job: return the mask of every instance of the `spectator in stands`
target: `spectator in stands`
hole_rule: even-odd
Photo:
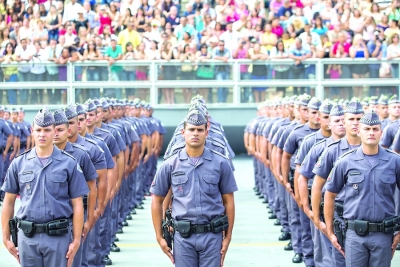
[[[280,18],[278,13],[280,9],[283,5],[283,1],[281,0],[272,0],[270,1],[269,10],[270,11],[269,13],[268,20],[271,21],[272,21],[274,17]]]
[[[7,28],[3,28],[5,29],[0,30],[0,53],[1,55],[4,51],[6,46],[10,41],[10,30]]]
[[[382,19],[381,20],[377,25],[377,29],[383,32],[385,32],[389,27],[389,21],[388,16],[384,15],[382,15]],[[396,26],[395,24],[394,27]]]
[[[263,61],[267,60],[268,58],[268,54],[267,50],[261,47],[259,43],[256,43],[253,48],[250,48],[248,54],[250,59],[256,64],[251,64],[248,69],[248,72],[252,74],[251,75],[252,80],[267,80],[267,75],[269,71],[265,63],[266,62],[262,62],[258,63],[254,62],[259,60]],[[265,99],[265,92],[267,88],[265,87],[253,87],[252,89],[254,97],[255,103],[259,103]]]
[[[39,41],[34,41],[33,43],[35,48],[35,52],[33,55],[32,60],[33,62],[32,66],[30,70],[31,74],[31,81],[35,82],[39,82],[43,83],[46,79],[45,78],[46,70],[45,66],[40,64],[40,63],[45,61],[46,57],[45,55],[45,51],[43,50]],[[31,91],[30,104],[43,104],[43,90],[45,89],[32,89]]]
[[[268,51],[270,51],[276,44],[278,39],[276,35],[277,34],[272,33],[272,27],[269,23],[265,25],[264,32],[260,37],[259,43]]]
[[[102,40],[103,45],[107,47],[110,46],[111,42],[112,39],[116,39],[117,38],[116,35],[112,34],[111,31],[111,27],[110,25],[106,25],[103,30],[103,32],[100,36]]]
[[[118,44],[124,49],[126,48],[126,44],[129,42],[132,44],[134,49],[138,49],[137,48],[141,42],[141,38],[139,33],[134,29],[135,23],[135,21],[133,17],[131,17],[126,29],[120,32],[118,36]]]
[[[383,51],[382,46],[382,42],[376,37],[378,36],[374,34],[367,44],[368,51],[371,58],[375,58],[379,60],[382,58]],[[381,65],[379,64],[370,64],[369,67],[369,77],[372,78],[379,78],[379,70]],[[382,92],[378,92],[379,86],[370,86],[369,93],[369,95],[378,95]]]
[[[144,66],[138,66],[136,72],[136,79],[139,81],[144,81],[148,80],[147,74],[148,70],[148,68]],[[147,54],[145,51],[145,43],[143,42],[141,42],[138,47],[136,53],[136,60],[147,60]],[[138,90],[138,97],[141,99],[146,100],[147,98],[147,89],[141,88],[139,89]]]
[[[203,5],[203,9],[201,9],[201,13],[203,16],[208,15],[212,18],[213,21],[215,21],[216,17],[216,13],[215,9],[211,7],[208,1],[205,1]]]
[[[311,31],[311,26],[307,24],[307,25],[304,26],[304,32],[299,35],[299,38],[303,41],[301,42],[305,43],[308,41],[306,40],[308,36],[311,36],[311,44],[316,45],[314,46],[318,46],[321,44],[321,40],[320,36],[317,32],[313,31]]]
[[[111,2],[110,5],[110,14],[112,14],[112,20],[111,25],[114,33],[117,33],[117,31],[120,21],[121,17],[122,17],[120,12],[119,12],[115,3],[113,2]]]
[[[237,47],[237,48],[232,51],[232,58],[235,59],[247,59],[248,57],[248,47],[246,39],[242,39]],[[248,65],[244,64],[240,64],[240,80],[250,80],[251,75],[248,71]],[[241,102],[248,103],[251,99],[250,95],[251,93],[250,88],[246,87],[247,88],[243,88],[241,99]]]
[[[238,43],[241,38],[241,34],[235,30],[233,30],[232,23],[228,23],[226,26],[226,31],[220,35],[219,39],[225,42],[225,48],[231,51],[235,48],[236,48]]]
[[[60,14],[58,13],[55,7],[56,6],[51,6],[50,9],[49,13],[48,13],[45,21],[45,25],[48,31],[48,38],[51,39],[57,40],[58,38],[58,32],[60,25],[61,27],[62,18]]]
[[[390,60],[400,57],[400,45],[399,38],[400,34],[396,33],[394,33],[391,37],[387,51],[387,59]],[[399,77],[399,64],[395,63],[392,63],[391,65],[391,69],[392,77],[397,78]]]
[[[33,30],[29,25],[29,19],[25,18],[23,20],[23,26],[19,29],[18,33],[18,37],[17,42],[19,45],[21,42],[21,38],[28,38],[30,40],[32,39],[33,31]]]
[[[365,18],[361,15],[361,12],[357,9],[355,9],[351,15],[349,21],[349,27],[354,33],[355,34],[362,34],[364,22]]]
[[[90,29],[90,25],[88,19],[87,20],[84,16],[85,11],[83,7],[81,7],[80,9],[75,12],[78,14],[77,18],[72,21],[73,24],[76,32],[79,32],[79,30],[82,26],[83,27],[87,29]]]
[[[40,43],[42,47],[46,47],[48,42],[48,40],[49,38],[47,29],[44,28],[44,22],[41,20],[40,19],[37,23],[38,27],[33,32],[33,42],[38,42]]]
[[[65,66],[59,66],[59,81],[67,81],[67,68],[66,64],[70,62],[74,62],[78,60],[77,53],[74,53],[74,55],[71,55],[68,48],[64,47],[62,50],[61,54],[57,62],[57,63]],[[66,89],[62,89],[61,92],[61,100],[62,104],[66,104],[67,100],[67,94]],[[76,98],[79,97],[78,95]]]
[[[50,39],[50,44],[46,47],[45,52],[45,56],[48,62],[49,61],[55,63],[57,63],[57,61],[60,56],[62,51],[61,47],[57,46],[57,40],[53,39]],[[59,81],[58,80],[59,71],[57,66],[50,65],[46,65],[47,74],[46,77],[46,81],[51,82]],[[59,89],[54,89],[54,93],[52,92],[53,90],[48,91],[48,94],[50,94],[50,103],[55,103],[59,104],[61,101],[60,102],[61,96],[61,90]]]
[[[98,61],[103,59],[103,57],[100,51],[98,51],[94,40],[89,40],[83,56],[84,60],[94,61]],[[100,76],[99,67],[97,66],[88,66],[86,72],[87,77],[87,81],[96,81],[94,82],[100,81]],[[99,99],[100,95],[100,90],[95,88],[92,88],[87,90],[89,94],[89,98],[94,99],[92,98],[98,97]]]
[[[328,32],[328,28],[324,25],[321,17],[317,17],[315,20],[315,22],[311,32],[317,33],[320,36],[324,35]]]
[[[113,14],[111,12],[109,7],[105,5],[101,5],[100,8],[100,12],[97,14],[96,19],[97,20],[101,23],[100,24],[99,34],[102,34],[105,26],[108,25],[111,27],[111,33],[114,33],[112,27]]]
[[[187,81],[193,80],[194,77],[193,72],[193,63],[195,59],[195,55],[190,51],[190,47],[188,43],[183,46],[182,52],[180,54],[180,60],[182,63],[180,73],[181,80],[189,80]],[[192,97],[192,89],[190,88],[182,88],[182,92],[184,100],[185,105],[186,104],[190,103],[190,101]]]
[[[290,47],[288,52],[289,54],[289,58],[295,60],[294,66],[292,66],[291,70],[291,74],[293,79],[305,79],[306,71],[303,61],[312,56],[311,50],[310,49],[307,45],[303,44],[302,39],[300,38],[296,38],[294,44]],[[299,89],[301,88],[296,87],[295,89],[294,87],[294,94],[303,94],[304,92],[304,88]]]
[[[175,28],[174,33],[178,41],[183,40],[184,32],[189,33],[190,36],[194,36],[195,30],[193,26],[193,25],[187,23],[187,19],[186,17],[182,17],[180,20],[180,24]]]
[[[64,36],[65,36],[65,46],[69,47],[76,43],[77,36],[74,32],[73,26],[71,24],[67,24],[66,28],[66,32]]]
[[[43,4],[41,4],[40,3],[39,8],[40,19],[43,21],[46,19],[47,15],[48,12]]]
[[[207,80],[214,79],[214,68],[212,65],[204,64],[206,62],[210,59],[212,55],[211,54],[208,50],[207,44],[203,44],[200,46],[200,50],[196,52],[195,57],[198,62],[198,67],[196,73],[197,79],[202,80]],[[199,94],[203,95],[204,99],[208,99],[209,91],[210,93],[210,88],[199,88]]]
[[[353,58],[363,58],[368,59],[369,57],[369,53],[367,47],[362,38],[362,34],[356,34],[353,39],[353,43],[350,49],[350,57]],[[365,77],[369,70],[368,65],[364,64],[356,64],[352,66],[352,77],[355,79],[360,79],[365,78]],[[363,85],[360,86],[354,86],[354,96],[360,98],[362,98]]]
[[[14,46],[10,43],[8,43],[5,48],[2,59],[0,57],[0,62],[3,62],[7,64],[10,64],[18,60],[15,54]],[[3,68],[3,73],[5,82],[17,82],[18,68],[17,66],[6,66],[4,67]],[[7,99],[9,104],[12,105],[16,105],[17,103],[17,97],[16,90],[12,89],[8,89],[10,90],[7,90]],[[24,102],[19,102],[22,103]]]
[[[108,47],[105,53],[105,59],[107,59],[109,63],[111,80],[114,81],[120,81],[121,79],[120,74],[121,76],[122,66],[115,66],[114,64],[118,61],[122,59],[122,57],[123,53],[120,45],[117,45],[117,40],[113,39],[111,42],[110,47]],[[118,99],[122,98],[121,89],[119,88],[115,89],[107,89],[105,94],[109,97],[114,97]]]
[[[136,66],[133,66],[128,64],[124,64],[123,70],[121,74],[121,80],[124,81],[135,81],[136,79]],[[132,43],[128,42],[125,48],[125,52],[122,59],[127,61],[136,59],[135,58],[135,51],[134,51]],[[133,100],[135,97],[135,89],[133,88],[125,88],[126,96],[127,99]]]
[[[77,18],[78,16],[77,12],[81,10],[82,6],[75,0],[70,0],[70,1],[65,7],[64,13],[62,14],[63,20],[62,19],[62,24],[64,24],[67,22],[71,22]]]
[[[290,17],[293,15],[292,8],[291,3],[290,5],[290,0],[283,0],[283,4],[279,9],[277,18],[279,18],[281,25],[285,28],[286,28]]]
[[[216,79],[221,81],[224,80],[228,80],[230,76],[230,71],[231,67],[227,64],[223,64],[226,63],[231,57],[231,54],[229,50],[225,48],[225,42],[221,40],[220,40],[218,44],[218,47],[215,47],[213,51],[213,59],[220,61],[221,61],[222,64],[219,64],[215,66],[215,75]],[[220,103],[226,103],[229,89],[225,87],[220,87],[218,88],[217,89],[217,102]]]
[[[25,63],[29,62],[32,58],[35,51],[32,47],[33,46],[28,45],[28,39],[26,38],[21,38],[20,43],[15,49],[16,61],[20,62]],[[31,80],[31,72],[30,74],[31,66],[29,65],[25,64],[18,68],[18,81],[23,82],[30,82]],[[26,89],[20,91],[20,99],[21,103],[28,103],[28,99],[29,91]]]
[[[271,60],[272,59],[287,59],[288,57],[288,52],[287,52],[285,47],[283,41],[279,40],[276,45],[276,46],[272,48],[270,55]],[[285,80],[288,79],[289,75],[290,65],[288,64],[273,64],[273,67],[272,67],[275,72],[275,79],[281,80]],[[284,87],[278,87],[277,90],[283,93],[283,98],[286,94],[286,88]]]
[[[25,3],[20,0],[14,0],[13,9],[13,11],[17,14],[18,18],[22,18],[23,14],[25,10]]]

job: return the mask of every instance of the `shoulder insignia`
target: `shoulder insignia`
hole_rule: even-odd
[[[98,136],[94,135],[91,136],[95,139],[98,139],[100,141],[105,142],[104,139]],[[93,141],[93,140],[92,139],[92,141]]]
[[[85,138],[85,140],[95,145],[97,145],[97,143],[95,141],[88,138]]]
[[[294,127],[292,131],[296,130],[297,129],[301,128],[305,125],[298,125]]]
[[[385,148],[386,151],[399,157],[400,157],[400,155],[392,150],[391,150],[387,148]]]
[[[221,143],[213,141],[214,142],[211,142],[213,145],[221,148],[225,148],[226,147],[221,144]]]
[[[340,142],[340,138],[339,140],[337,140],[329,144],[327,147],[330,147],[334,145],[339,143]]]
[[[356,152],[358,150],[356,149],[350,149],[352,150],[348,151],[339,157],[339,159],[340,159],[350,154],[352,154]]]
[[[223,157],[223,158],[228,160],[230,158],[228,158],[224,155],[212,149],[209,150],[211,151],[215,154],[219,155],[219,156]]]
[[[64,150],[60,150],[62,151],[60,152],[70,157],[75,160],[76,160],[75,157],[74,157],[65,151]]]
[[[327,141],[327,138],[325,138],[315,143],[314,146],[324,143]]]
[[[98,128],[100,131],[105,132],[111,134],[110,131],[107,130],[102,128]]]
[[[14,157],[16,158],[21,156],[31,151],[31,149],[27,150],[25,150],[25,151],[21,153]]]
[[[303,141],[304,141],[316,135],[316,132],[312,133],[308,135],[305,136]]]
[[[186,143],[185,145],[185,142],[178,142],[176,143],[172,146],[171,151],[175,151],[176,149],[180,149],[184,147],[185,147]]]

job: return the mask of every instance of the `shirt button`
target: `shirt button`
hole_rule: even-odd
[[[197,181],[199,179],[196,178],[195,180]]]

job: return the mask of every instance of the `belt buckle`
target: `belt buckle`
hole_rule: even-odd
[[[41,226],[35,226],[35,233],[47,233],[47,227],[43,225],[39,225]]]
[[[206,233],[207,231],[207,225],[198,225],[196,228],[196,233],[200,234],[202,233]]]

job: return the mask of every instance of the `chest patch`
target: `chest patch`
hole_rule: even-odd
[[[350,176],[357,175],[361,175],[361,172],[355,171],[349,173]]]

